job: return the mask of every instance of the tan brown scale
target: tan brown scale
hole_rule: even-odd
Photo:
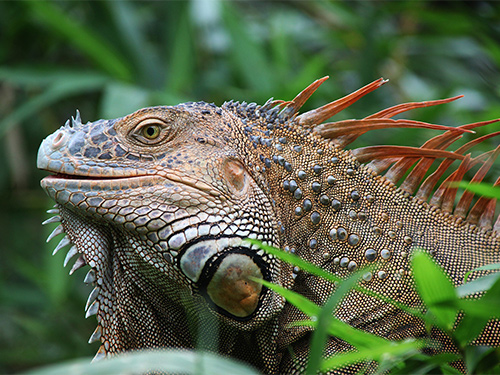
[[[315,81],[291,101],[269,101],[262,106],[251,103],[226,102],[221,108],[203,102],[142,109],[121,119],[82,124],[78,116],[44,141],[39,152],[38,167],[56,174],[43,180],[42,185],[57,204],[56,216],[47,222],[62,221],[48,239],[67,233],[55,250],[74,243],[66,259],[80,255],[72,271],[87,264],[91,267],[85,281],[95,286],[87,304],[87,316],[96,315],[98,325],[90,340],[102,342],[97,358],[132,349],[159,347],[195,348],[201,331],[206,349],[246,361],[266,373],[301,373],[306,367],[310,328],[292,325],[308,317],[274,293],[262,287],[254,278],[267,280],[297,291],[316,303],[323,305],[336,286],[270,256],[242,241],[249,236],[277,246],[342,277],[369,265],[374,267],[363,274],[362,285],[414,308],[423,306],[413,287],[410,259],[416,247],[429,252],[457,286],[466,272],[482,265],[500,261],[500,221],[495,219],[495,202],[482,197],[472,206],[472,194],[466,193],[455,203],[457,189],[447,183],[462,179],[466,172],[478,165],[472,181],[480,183],[500,152],[500,148],[473,158],[468,152],[473,146],[499,134],[495,131],[450,151],[450,144],[473,129],[495,122],[488,121],[452,127],[392,118],[410,109],[447,103],[457,98],[397,105],[362,119],[324,123],[331,117],[386,82],[382,78],[347,96],[315,110],[300,114],[301,107],[326,78]],[[423,322],[379,300],[354,291],[344,298],[334,315],[353,326],[393,340],[430,336],[442,344],[440,351],[456,351],[450,339],[438,331],[428,333]],[[368,131],[404,127],[433,129],[443,131],[419,148],[400,146],[373,146],[350,150],[346,146]],[[492,322],[476,342],[480,344],[500,346],[499,322]],[[353,349],[349,344],[331,336],[326,349],[327,356]],[[356,373],[360,365],[340,369],[337,373]],[[441,160],[437,169],[426,177],[433,160]],[[445,173],[455,159],[461,161],[457,170]],[[375,362],[368,371],[377,371]],[[444,175],[445,183],[436,185]]]

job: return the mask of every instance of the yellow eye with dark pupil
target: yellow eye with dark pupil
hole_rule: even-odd
[[[144,137],[150,140],[156,139],[159,136],[160,132],[160,127],[156,125],[149,125],[142,128],[141,132]]]

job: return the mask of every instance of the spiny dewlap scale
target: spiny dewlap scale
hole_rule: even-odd
[[[243,240],[253,238],[295,254],[343,278],[368,265],[374,266],[361,280],[365,287],[415,308],[423,305],[414,289],[409,259],[417,247],[429,252],[457,286],[467,271],[500,260],[500,221],[495,219],[495,201],[481,196],[472,206],[473,194],[465,192],[455,204],[457,189],[448,183],[461,180],[467,171],[482,164],[471,181],[480,182],[499,154],[500,148],[472,158],[469,148],[499,134],[499,130],[470,141],[454,151],[445,150],[457,139],[497,120],[452,127],[392,118],[410,109],[446,103],[458,98],[397,105],[362,119],[324,122],[385,82],[382,78],[347,96],[315,110],[299,114],[299,109],[327,77],[315,81],[291,101],[271,100],[262,105],[229,101],[220,107],[202,102],[142,109],[122,118],[82,123],[79,114],[42,142],[38,156],[38,167],[52,173],[40,183],[56,204],[47,223],[61,222],[48,239],[65,235],[53,253],[71,244],[64,265],[77,256],[71,273],[85,265],[91,267],[84,281],[94,286],[86,306],[87,316],[97,315],[97,327],[89,341],[101,343],[96,359],[128,350],[160,347],[195,348],[201,324],[204,332],[218,333],[206,346],[210,350],[246,361],[267,373],[293,373],[302,371],[307,362],[310,327],[292,325],[307,317],[273,291],[261,286],[257,279],[270,281],[300,293],[318,304],[324,304],[336,286],[283,262]],[[428,336],[424,322],[376,298],[352,290],[337,308],[335,316],[355,327],[392,340]],[[400,146],[372,146],[350,150],[345,147],[370,130],[404,127],[444,130],[419,148]],[[477,341],[482,344],[500,345],[499,322],[492,322]],[[353,350],[350,344],[331,336],[324,354]],[[439,331],[429,334],[441,344],[439,351],[455,351],[452,341]],[[457,169],[443,177],[454,160],[461,161]],[[344,373],[358,372],[358,364],[343,368]],[[427,173],[436,159],[442,160],[433,173]]]

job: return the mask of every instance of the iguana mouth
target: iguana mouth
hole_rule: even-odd
[[[51,180],[61,180],[59,181],[67,180],[78,181],[76,180],[91,181],[104,181],[123,180],[133,178],[146,177],[144,176],[135,176],[131,177],[123,176],[96,176],[74,175],[58,173],[49,175],[42,179],[42,181],[45,180],[47,182]]]

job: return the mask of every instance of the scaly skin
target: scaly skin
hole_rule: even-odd
[[[408,258],[416,247],[427,249],[458,286],[468,270],[500,259],[500,234],[489,227],[479,227],[410,195],[357,160],[355,156],[310,129],[317,111],[297,117],[297,110],[305,99],[295,99],[279,115],[275,101],[265,106],[227,102],[220,108],[203,102],[142,109],[121,119],[81,124],[79,117],[47,138],[39,148],[38,167],[56,174],[42,180],[42,186],[57,203],[57,218],[63,225],[54,235],[64,232],[74,246],[69,255],[82,254],[75,267],[87,264],[92,268],[86,279],[96,286],[89,299],[87,314],[97,314],[98,326],[90,340],[103,342],[97,357],[127,350],[156,347],[196,348],[200,341],[205,348],[245,360],[267,373],[291,373],[303,371],[306,361],[309,328],[288,325],[306,318],[278,295],[252,281],[249,276],[265,279],[299,292],[319,304],[325,303],[334,286],[294,268],[241,241],[248,236],[294,253],[344,278],[357,268],[375,264],[375,271],[364,275],[364,286],[415,308],[423,305],[415,293]],[[337,309],[336,316],[351,325],[393,340],[427,335],[424,323],[392,306],[352,291]],[[483,335],[481,343],[499,346],[498,325],[493,324]],[[326,353],[330,354],[351,349],[347,343],[331,337]],[[455,349],[448,338],[438,333],[435,337],[443,343],[442,351]],[[291,358],[287,346],[291,346],[297,357]],[[349,373],[357,370],[356,366],[340,371]],[[197,335],[201,326],[204,335]]]

